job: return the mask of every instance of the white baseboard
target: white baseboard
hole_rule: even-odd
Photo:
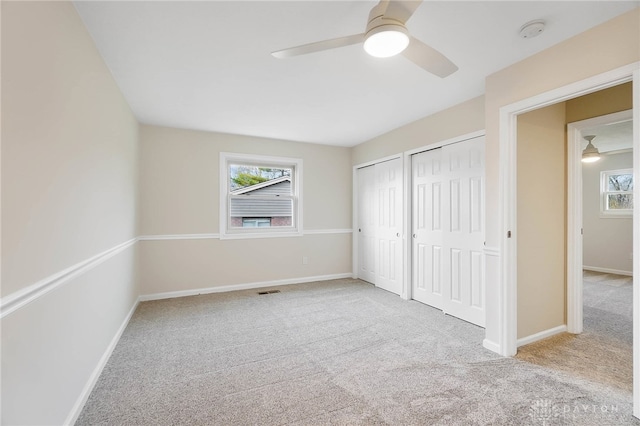
[[[72,425],[75,423],[79,416],[105,366],[128,324],[139,303],[139,298],[134,304],[109,344],[95,368],[68,416],[63,425]]]
[[[532,343],[567,331],[567,325],[562,325],[550,329],[539,332],[534,334],[517,340],[517,347],[523,346]]]
[[[618,270],[614,269],[596,267],[592,266],[583,266],[583,270],[612,274],[627,276],[633,276],[633,272],[631,271]]]
[[[337,279],[352,278],[352,272],[347,273],[316,276],[304,277],[287,279],[239,284],[228,285],[205,288],[167,292],[144,295],[139,297],[139,301],[146,301],[157,300],[214,293],[227,292],[241,290],[245,290],[285,285],[322,281]]]
[[[483,347],[489,350],[498,354],[501,354],[500,345],[494,342],[484,338],[483,343]]]

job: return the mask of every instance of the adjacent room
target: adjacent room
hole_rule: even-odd
[[[640,327],[638,187],[634,182],[640,166],[640,1],[268,1],[132,2],[92,1],[1,1],[1,103],[0,422],[7,425],[332,424],[640,424]]]
[[[571,203],[579,203],[579,209],[569,217],[564,206],[552,214],[548,206],[533,203],[520,210],[524,216],[520,222],[531,223],[535,220],[545,220],[546,226],[557,225],[556,234],[567,235],[566,227],[576,226],[582,238],[579,244],[572,243],[578,263],[571,275],[575,280],[566,287],[549,286],[545,296],[540,298],[541,278],[546,284],[555,282],[536,270],[565,276],[565,264],[559,263],[555,272],[542,266],[551,262],[536,254],[535,246],[524,244],[518,252],[524,257],[535,257],[538,265],[523,271],[518,281],[519,294],[525,294],[518,311],[522,317],[539,321],[552,319],[548,308],[555,307],[555,316],[578,317],[573,325],[559,318],[561,333],[532,343],[527,330],[521,333],[517,358],[538,365],[543,365],[561,371],[569,371],[579,376],[631,392],[633,387],[633,278],[633,226],[632,203],[633,171],[632,85],[625,83],[566,101],[520,116],[520,146],[526,149],[519,151],[524,163],[540,149],[540,140],[553,141],[553,134],[543,136],[541,129],[547,132],[555,128],[556,140],[568,142],[556,144],[547,142],[546,156],[556,149],[552,157],[564,162],[573,162],[578,172],[569,179],[566,188],[556,187],[557,200],[565,199],[564,192],[570,195]],[[547,187],[560,176],[549,176],[544,181],[531,166],[528,173],[520,182],[521,191]],[[556,240],[559,254],[563,252],[564,237]],[[544,300],[552,293],[557,303],[546,305]],[[572,292],[578,295],[570,302],[564,302]],[[543,312],[546,307],[545,314],[526,315],[527,311]]]

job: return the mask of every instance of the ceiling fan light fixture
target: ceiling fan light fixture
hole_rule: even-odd
[[[385,58],[397,55],[406,49],[409,44],[410,40],[408,32],[404,26],[399,24],[383,24],[372,29],[365,35],[364,50],[370,55],[379,58]]]
[[[591,135],[583,137],[588,141],[588,145],[586,147],[583,151],[582,156],[582,162],[589,163],[598,161],[600,158],[600,154],[597,148],[592,144],[592,140],[597,136],[594,135]]]

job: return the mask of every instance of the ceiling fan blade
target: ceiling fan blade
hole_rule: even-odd
[[[286,58],[301,55],[312,53],[320,51],[343,47],[362,42],[364,41],[364,34],[358,34],[306,44],[290,48],[272,52],[272,55],[277,58]]]
[[[458,70],[458,67],[441,53],[417,39],[412,36],[409,46],[401,53],[407,58],[425,70],[437,76],[444,78]]]
[[[393,19],[399,21],[404,25],[422,3],[422,0],[414,1],[416,0],[389,0],[388,4],[384,13],[385,18]]]

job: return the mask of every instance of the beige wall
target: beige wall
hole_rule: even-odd
[[[462,103],[394,130],[354,147],[352,153],[352,164],[357,165],[439,142],[474,132],[484,130],[485,122],[484,97],[481,96]]]
[[[517,192],[517,233],[518,237],[517,256],[518,303],[517,313],[518,339],[565,324],[565,280],[566,192],[565,165],[566,161],[565,136],[565,104],[561,103],[518,116],[517,167],[518,171]]]
[[[140,260],[141,294],[146,295],[215,288],[223,286],[260,284],[285,280],[297,280],[319,279],[333,275],[351,275],[351,234],[330,234],[326,235],[308,235],[296,237],[231,240],[208,239],[140,241]],[[309,258],[309,264],[302,265],[302,256]]]
[[[566,122],[570,123],[600,116],[633,109],[632,88],[632,82],[628,82],[616,86],[572,99],[566,101]]]
[[[294,157],[303,159],[303,225],[305,231],[351,230],[351,175],[350,150],[346,148],[264,139],[253,137],[174,129],[151,126],[141,126],[140,207],[140,234],[146,235],[189,234],[218,234],[219,228],[219,153],[223,152]],[[150,294],[296,278],[301,278],[351,273],[351,234],[342,232],[287,238],[220,240],[216,238],[204,240],[157,240],[140,242],[142,294]],[[308,265],[302,265],[302,256],[308,257]]]
[[[551,90],[636,62],[640,60],[640,7],[631,11],[489,76],[486,80],[485,106],[486,114],[486,134],[487,246],[498,247],[502,236],[499,228],[500,208],[500,187],[499,183],[500,157],[499,142],[500,108]],[[487,281],[487,309],[488,313],[500,311],[497,303],[500,299],[501,289],[498,281]],[[488,314],[486,332],[487,341],[498,344],[502,341],[500,324],[498,315]],[[519,198],[528,197],[528,194],[520,194]]]
[[[2,230],[2,300],[61,271],[135,237],[138,125],[71,3],[55,2],[2,2],[2,128],[1,132]],[[135,249],[131,247],[86,273],[72,279],[2,319],[2,424],[62,424],[68,416],[104,352],[135,302],[138,291],[135,284]]]
[[[192,233],[217,233],[219,224],[219,152],[294,157],[303,159],[303,222],[305,230],[346,229],[351,227],[351,183],[350,150],[346,148],[199,131],[194,131],[144,125],[141,127],[140,212],[140,234],[145,235]]]

